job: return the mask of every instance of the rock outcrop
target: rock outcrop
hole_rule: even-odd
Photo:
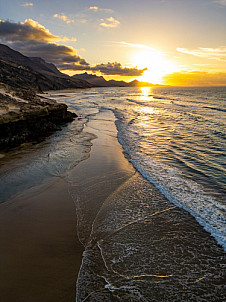
[[[57,103],[53,100],[37,97],[36,96],[30,100],[26,100],[4,93],[0,93],[0,150],[6,150],[19,145],[25,142],[39,139],[44,137],[56,130],[60,124],[72,121],[76,116],[76,114],[67,111],[67,105]]]
[[[76,114],[67,111],[67,106],[64,104],[59,104],[55,101],[43,98],[37,96],[36,93],[48,90],[83,88],[89,88],[94,86],[83,80],[77,79],[73,79],[67,75],[60,72],[55,65],[47,62],[41,58],[37,57],[33,57],[29,58],[5,45],[0,44],[0,135],[0,150],[7,150],[18,145],[25,142],[42,138],[56,130],[60,124],[72,121]]]

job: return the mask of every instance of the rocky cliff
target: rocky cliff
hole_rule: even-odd
[[[59,104],[54,101],[43,98],[37,96],[36,93],[48,90],[53,90],[73,88],[88,88],[94,86],[83,80],[70,78],[69,76],[60,72],[55,65],[47,62],[41,58],[37,57],[33,57],[29,58],[5,45],[0,44],[0,150],[6,150],[25,142],[38,139],[47,135],[57,129],[60,124],[71,121],[76,115],[67,111],[67,106],[64,104]]]
[[[0,150],[7,150],[22,143],[42,138],[56,130],[59,125],[73,120],[76,116],[76,114],[67,111],[67,106],[64,104],[58,104],[53,100],[37,97],[28,97],[27,100],[9,94],[4,92],[0,92]]]

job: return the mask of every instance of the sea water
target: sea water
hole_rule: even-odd
[[[222,250],[214,241],[213,236],[222,247],[226,248],[225,235],[225,155],[226,87],[183,88],[169,87],[146,88],[96,88],[73,94],[65,99],[66,103],[82,115],[88,116],[89,120],[98,118],[97,112],[112,111],[115,115],[119,141],[124,149],[125,156],[140,174],[134,176],[104,202],[103,208],[97,210],[95,219],[92,223],[92,231],[84,240],[85,251],[77,285],[77,301],[224,301],[224,271],[225,255]],[[87,205],[82,202],[80,213],[84,229],[91,216],[85,214]],[[209,234],[202,232],[202,225]],[[191,221],[190,214],[196,219]]]
[[[226,248],[225,218],[226,186],[225,160],[226,142],[226,87],[199,87],[195,88],[159,87],[152,88],[146,87],[144,88],[101,88],[88,90],[74,95],[66,100],[70,108],[75,109],[82,114],[85,110],[104,109],[112,109],[117,119],[116,124],[118,131],[118,138],[123,147],[128,158],[139,172],[159,189],[169,200],[192,214],[217,240],[221,244]]]
[[[79,114],[79,119],[34,148],[30,154],[18,162],[18,155],[1,169],[2,202],[18,192],[55,177],[60,177],[83,160],[88,158],[94,135],[83,131],[84,124],[96,117],[99,112],[110,111],[115,115],[119,142],[123,147],[125,156],[139,172],[123,185],[120,191],[110,198],[102,211],[98,211],[92,226],[92,232],[85,246],[84,256],[77,284],[77,301],[224,301],[223,278],[225,258],[222,247],[226,250],[225,221],[225,200],[226,184],[225,180],[226,104],[226,87],[214,87],[184,88],[170,87],[116,88],[96,88],[70,93],[57,99],[68,104],[69,109]],[[190,220],[190,213],[198,223]],[[208,232],[203,234],[202,227]],[[84,213],[80,216],[85,220]]]
[[[92,134],[83,132],[84,125],[87,120],[85,117],[81,117],[73,123],[62,125],[54,134],[38,143],[31,143],[25,144],[6,153],[2,153],[2,158],[0,158],[0,203],[5,202],[19,195],[27,194],[30,189],[39,188],[42,186],[47,186],[61,177],[65,176],[66,173],[80,162],[88,158],[92,143],[91,141],[96,137]]]

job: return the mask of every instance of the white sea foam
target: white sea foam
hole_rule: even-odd
[[[147,179],[152,183],[173,203],[191,213],[196,219],[217,241],[220,244],[226,249],[226,238],[225,217],[226,207],[211,196],[209,196],[205,193],[200,185],[193,181],[184,178],[181,171],[175,168],[173,168],[149,157],[145,154],[137,152],[131,152],[131,148],[124,143],[124,139],[119,131],[119,142],[121,143],[125,150],[129,154],[130,160],[136,169]]]
[[[179,209],[170,202],[190,212],[205,229],[212,234],[221,245],[226,246],[224,228],[225,219],[224,215],[225,207],[217,198],[221,193],[216,182],[211,189],[205,181],[215,168],[220,170],[218,179],[221,179],[222,134],[218,141],[213,130],[222,133],[224,129],[222,119],[217,115],[218,111],[207,108],[206,103],[209,99],[201,100],[189,99],[191,93],[182,91],[169,97],[167,93],[159,94],[152,93],[144,97],[135,89],[103,89],[89,91],[85,93],[86,108],[84,108],[84,96],[77,96],[74,105],[72,99],[71,106],[82,112],[91,116],[102,108],[114,110],[117,119],[118,139],[124,148],[126,157],[132,162],[134,166],[147,180],[141,177],[107,199],[94,216],[89,243],[83,257],[83,264],[79,275],[80,297],[86,300],[105,301],[110,297],[117,297],[119,301],[147,301],[152,295],[162,301],[179,301],[181,287],[191,289],[184,294],[187,300],[193,300],[197,288],[204,289],[202,298],[217,296],[222,297],[221,286],[213,286],[209,291],[213,278],[222,283],[221,264],[222,248],[214,243],[213,239],[205,233],[186,212]],[[211,193],[216,189],[216,197],[205,189],[205,183]],[[90,213],[80,209],[84,215],[90,218]],[[154,186],[158,188],[167,198],[158,193]],[[87,227],[81,223],[81,233]],[[166,296],[159,298],[161,290]],[[223,114],[225,110],[220,110],[219,114]],[[217,114],[212,118],[213,110]],[[206,170],[201,167],[206,164]]]

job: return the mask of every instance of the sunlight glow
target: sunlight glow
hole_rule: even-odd
[[[150,97],[149,96],[151,89],[150,87],[140,87],[141,94],[140,99],[142,100],[149,101]]]
[[[151,49],[146,51],[141,51],[137,53],[133,56],[132,61],[133,65],[134,65],[141,69],[143,68],[147,68],[147,69],[139,79],[139,81],[148,82],[155,84],[162,84],[162,77],[168,74],[179,71],[181,69],[174,62],[166,58],[165,59],[165,54],[159,51],[154,49]]]

